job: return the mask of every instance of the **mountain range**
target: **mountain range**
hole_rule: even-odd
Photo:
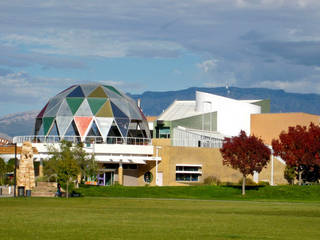
[[[141,108],[146,116],[158,116],[175,100],[195,100],[195,91],[201,91],[227,97],[241,100],[248,99],[271,99],[271,113],[288,112],[302,112],[320,115],[320,94],[307,94],[289,93],[282,90],[277,90],[262,88],[239,88],[235,87],[201,88],[193,87],[191,88],[174,91],[167,91],[163,92],[147,91],[141,94],[127,94],[136,100],[141,99]],[[21,135],[32,135],[33,133],[35,118],[39,111],[30,111],[7,115],[0,117],[0,133],[11,137]]]

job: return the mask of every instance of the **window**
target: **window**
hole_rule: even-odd
[[[146,172],[144,175],[144,181],[149,184],[152,182],[153,178],[153,176],[151,172]]]
[[[176,167],[176,181],[196,182],[200,181],[200,177],[202,174],[202,165],[186,164],[177,164]]]

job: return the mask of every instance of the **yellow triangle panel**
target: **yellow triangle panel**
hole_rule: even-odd
[[[97,112],[96,117],[113,117],[113,113],[111,107],[109,99],[100,109],[98,113]]]
[[[101,87],[96,88],[92,93],[89,93],[91,94],[87,97],[102,98],[107,98],[107,95],[106,94]]]

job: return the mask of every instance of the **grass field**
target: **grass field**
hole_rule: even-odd
[[[86,197],[84,198],[61,199],[55,198],[30,198],[26,199],[0,198],[0,239],[167,239],[268,239],[286,239],[313,240],[320,239],[320,202],[267,202],[245,201],[209,200],[178,200],[109,198],[99,197]]]
[[[111,187],[91,186],[82,186],[78,191],[84,196],[107,197],[119,197],[142,198],[168,198],[191,199],[235,200],[247,200],[270,201],[316,201],[320,202],[320,185],[300,186],[291,186],[287,185],[281,186],[266,186],[262,187],[252,186],[247,188],[245,197],[241,195],[241,186],[208,186],[204,185],[202,186],[186,186],[172,187],[174,186],[166,187],[133,187],[115,186]]]

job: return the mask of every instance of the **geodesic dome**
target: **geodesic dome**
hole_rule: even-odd
[[[79,136],[83,142],[88,137],[100,137],[104,142],[109,137],[123,137],[121,138],[133,137],[150,138],[150,133],[147,121],[142,112],[134,100],[124,94],[112,86],[92,83],[93,84],[86,84],[74,85],[63,91],[54,97],[52,97],[37,116],[35,126],[35,136],[44,135],[44,136],[53,135],[58,135],[61,139],[67,136]]]

